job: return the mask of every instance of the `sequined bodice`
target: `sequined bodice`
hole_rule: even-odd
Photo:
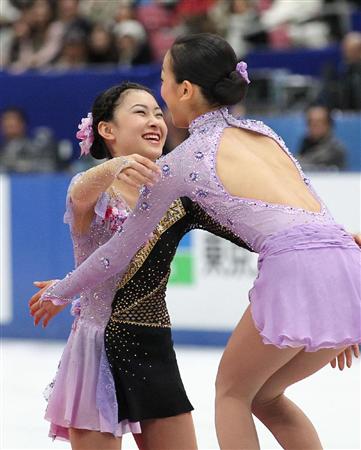
[[[75,232],[72,226],[73,217],[72,206],[69,200],[67,202],[67,211],[65,215],[65,221],[71,225],[70,227],[73,244],[75,263],[77,267],[84,261],[97,249],[108,241],[124,222],[129,213],[129,209],[121,199],[112,197],[104,192],[100,196],[95,206],[95,214],[89,229],[86,233],[80,234]],[[104,328],[111,314],[111,306],[113,299],[116,283],[116,277],[112,277],[92,288],[84,289],[80,296],[80,321],[86,323]]]
[[[241,247],[246,247],[243,241],[236,237],[225,228],[212,219],[199,205],[188,198],[181,198],[173,202],[156,228],[147,244],[139,250],[128,267],[124,276],[117,284],[117,291],[114,298],[111,321],[115,322],[155,327],[170,327],[171,323],[166,304],[166,294],[167,284],[171,269],[171,263],[175,254],[180,241],[186,233],[194,229],[201,229],[228,240]]]
[[[161,180],[151,189],[143,187],[137,206],[124,225],[121,233],[117,233],[104,245],[95,252],[75,271],[48,291],[47,295],[53,299],[69,299],[80,292],[86,286],[94,286],[116,273],[123,275],[129,263],[137,251],[148,238],[172,202],[179,197],[187,197],[196,202],[219,224],[223,226],[258,253],[263,243],[269,236],[295,226],[310,223],[323,225],[335,223],[322,201],[317,197],[322,206],[321,212],[316,213],[283,205],[269,204],[261,201],[234,197],[228,194],[218,178],[215,168],[217,151],[223,131],[229,127],[243,128],[269,137],[275,140],[294,162],[305,184],[314,192],[309,181],[281,138],[262,122],[237,119],[228,113],[227,107],[199,116],[190,126],[190,137],[169,154],[159,159],[158,163],[162,171]]]

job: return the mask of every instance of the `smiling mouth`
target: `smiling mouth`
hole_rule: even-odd
[[[151,143],[155,144],[159,144],[160,142],[160,133],[156,133],[152,132],[153,133],[147,133],[143,135],[142,134],[142,138]]]

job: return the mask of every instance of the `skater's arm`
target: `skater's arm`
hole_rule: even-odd
[[[41,300],[50,300],[55,304],[62,304],[70,301],[84,290],[93,287],[112,276],[116,275],[121,278],[132,258],[139,248],[148,240],[150,235],[172,202],[180,196],[189,194],[189,184],[184,183],[183,165],[177,156],[175,151],[158,161],[162,172],[161,180],[152,188],[143,188],[137,205],[133,213],[128,217],[123,226],[106,244],[102,246],[86,259],[77,269],[62,280],[49,288],[43,296]]]
[[[93,217],[94,211],[94,207],[101,194],[107,191],[116,178],[120,178],[132,186],[138,187],[143,184],[151,184],[155,182],[156,174],[160,173],[157,165],[149,159],[134,153],[126,158],[122,157],[113,158],[99,165],[88,170],[75,178],[70,187],[68,194],[68,201],[71,206],[73,214],[73,227],[78,233],[86,232]]]

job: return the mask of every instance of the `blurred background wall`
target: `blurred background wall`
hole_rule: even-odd
[[[67,227],[62,222],[67,185],[73,174],[96,163],[90,159],[79,160],[79,150],[75,135],[81,117],[85,117],[97,92],[125,80],[136,81],[153,88],[161,105],[159,78],[162,58],[176,36],[184,33],[210,31],[223,35],[234,47],[240,59],[247,61],[252,82],[245,103],[234,108],[234,114],[264,121],[279,133],[299,159],[334,215],[351,232],[360,231],[361,113],[361,2],[348,0],[165,0],[161,1],[41,0],[1,0],[0,19],[0,277],[0,318],[3,337],[40,338],[67,338],[72,317],[66,313],[59,315],[45,332],[34,328],[27,307],[27,301],[34,292],[32,281],[60,277],[73,268],[72,248]],[[202,232],[193,232],[182,241],[174,262],[168,298],[174,325],[175,342],[189,344],[222,345],[248,301],[247,294],[256,270],[256,257]],[[170,126],[167,152],[185,138]]]

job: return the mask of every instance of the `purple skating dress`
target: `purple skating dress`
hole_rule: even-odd
[[[143,188],[137,206],[124,225],[107,243],[96,251],[77,269],[48,290],[42,297],[56,304],[68,302],[87,287],[93,287],[117,273],[123,275],[129,262],[160,220],[172,201],[183,196],[195,201],[215,220],[237,236],[259,255],[258,267],[259,272],[249,295],[253,320],[265,344],[272,344],[280,348],[291,347],[303,347],[307,351],[315,351],[322,348],[342,347],[361,342],[361,251],[347,232],[336,223],[280,137],[260,121],[237,119],[229,113],[226,107],[199,116],[189,125],[190,137],[169,154],[157,160],[162,172],[161,180],[151,190]],[[216,156],[223,131],[229,127],[241,128],[272,138],[289,156],[297,167],[300,176],[321,205],[321,212],[312,212],[299,208],[232,196],[225,189],[216,173]]]
[[[69,440],[69,427],[106,432],[119,436],[127,432],[140,433],[140,422],[131,422],[125,420],[118,423],[118,410],[113,378],[109,368],[104,346],[104,330],[111,314],[111,306],[116,288],[116,282],[115,277],[111,277],[94,287],[83,289],[80,297],[77,301],[79,315],[75,319],[54,380],[49,387],[49,395],[45,418],[51,423],[49,437]],[[111,197],[106,193],[102,193],[95,206],[95,215],[88,232],[82,235],[73,231],[73,212],[68,190],[66,212],[64,218],[64,222],[69,224],[72,238],[76,265],[80,264],[100,246],[106,243],[120,227],[130,212],[122,200]],[[82,176],[78,174],[72,180],[70,186]]]

